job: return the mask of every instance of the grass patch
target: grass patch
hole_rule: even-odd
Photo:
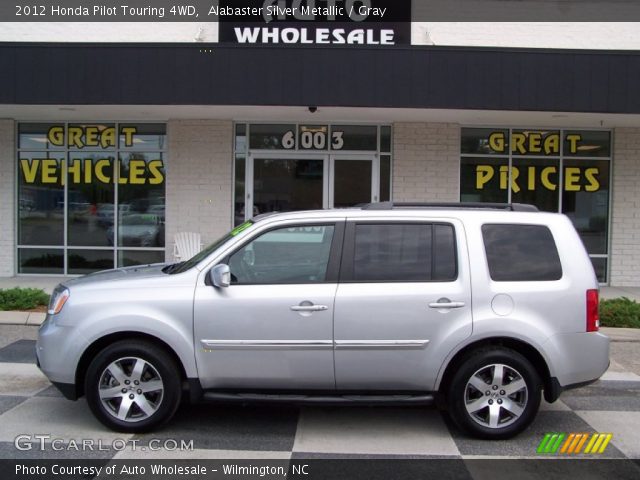
[[[600,325],[606,327],[631,328],[640,328],[640,304],[626,297],[614,298],[616,299],[601,300],[599,312],[600,318]]]
[[[34,309],[40,306],[46,306],[49,302],[49,295],[40,289],[32,288],[14,288],[10,289],[0,290],[0,311],[23,310],[27,310]]]

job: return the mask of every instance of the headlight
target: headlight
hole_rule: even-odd
[[[69,290],[61,285],[55,288],[51,297],[49,306],[47,314],[54,315],[59,313],[62,309],[68,299],[70,295]]]

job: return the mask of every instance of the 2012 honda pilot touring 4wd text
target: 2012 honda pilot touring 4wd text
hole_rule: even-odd
[[[609,366],[609,340],[598,331],[598,283],[588,256],[570,220],[561,214],[542,213],[527,205],[395,204],[386,202],[356,208],[263,215],[243,224],[184,263],[115,269],[68,280],[56,288],[36,345],[39,366],[68,399],[85,396],[96,418],[114,430],[129,432],[147,431],[171,419],[185,394],[192,400],[322,402],[345,404],[428,404],[437,400],[460,428],[477,437],[508,438],[523,430],[535,417],[542,397],[553,403],[563,390],[597,380]]]

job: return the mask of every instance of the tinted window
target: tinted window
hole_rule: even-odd
[[[552,235],[547,227],[531,225],[503,225],[483,225],[482,230],[490,274],[491,278],[495,281],[546,281],[557,280],[562,277],[562,269],[556,246]]]
[[[270,231],[260,236],[236,252],[230,257],[229,264],[233,284],[294,284],[323,282],[326,278],[327,269],[334,230],[334,226],[302,226],[285,228]]]
[[[409,224],[394,224],[380,225],[360,224],[355,226],[355,235],[353,277],[354,281],[450,281],[456,278],[455,245],[453,227],[449,225]]]

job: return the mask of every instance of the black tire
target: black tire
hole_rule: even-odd
[[[539,408],[541,397],[541,383],[538,373],[530,361],[516,351],[503,347],[491,347],[472,352],[463,359],[452,378],[446,395],[449,415],[455,424],[465,432],[475,437],[485,439],[508,439],[523,431],[534,419]],[[503,382],[497,381],[498,377],[500,371],[504,372]],[[527,389],[518,388],[523,382]],[[480,381],[486,382],[486,389]],[[518,389],[513,394],[509,391]],[[472,380],[476,385],[471,385]]]
[[[147,432],[167,422],[172,418],[180,404],[182,392],[182,383],[179,369],[172,357],[166,351],[152,343],[140,340],[123,340],[108,346],[98,353],[88,366],[85,377],[85,394],[90,408],[99,421],[112,430],[129,433]],[[122,387],[116,397],[101,399],[101,392],[117,387]],[[139,360],[143,360],[141,376],[132,370]],[[163,388],[144,393],[140,387],[152,388],[159,385]],[[122,412],[127,411],[126,419],[120,419],[116,416],[122,407]],[[107,367],[111,369],[124,380],[120,383]],[[128,400],[124,397],[129,397],[131,406],[126,408],[121,403]],[[141,378],[135,386],[133,378]],[[139,407],[137,402],[144,405],[144,409]],[[126,395],[121,389],[127,390]],[[123,392],[123,397],[118,396]]]

